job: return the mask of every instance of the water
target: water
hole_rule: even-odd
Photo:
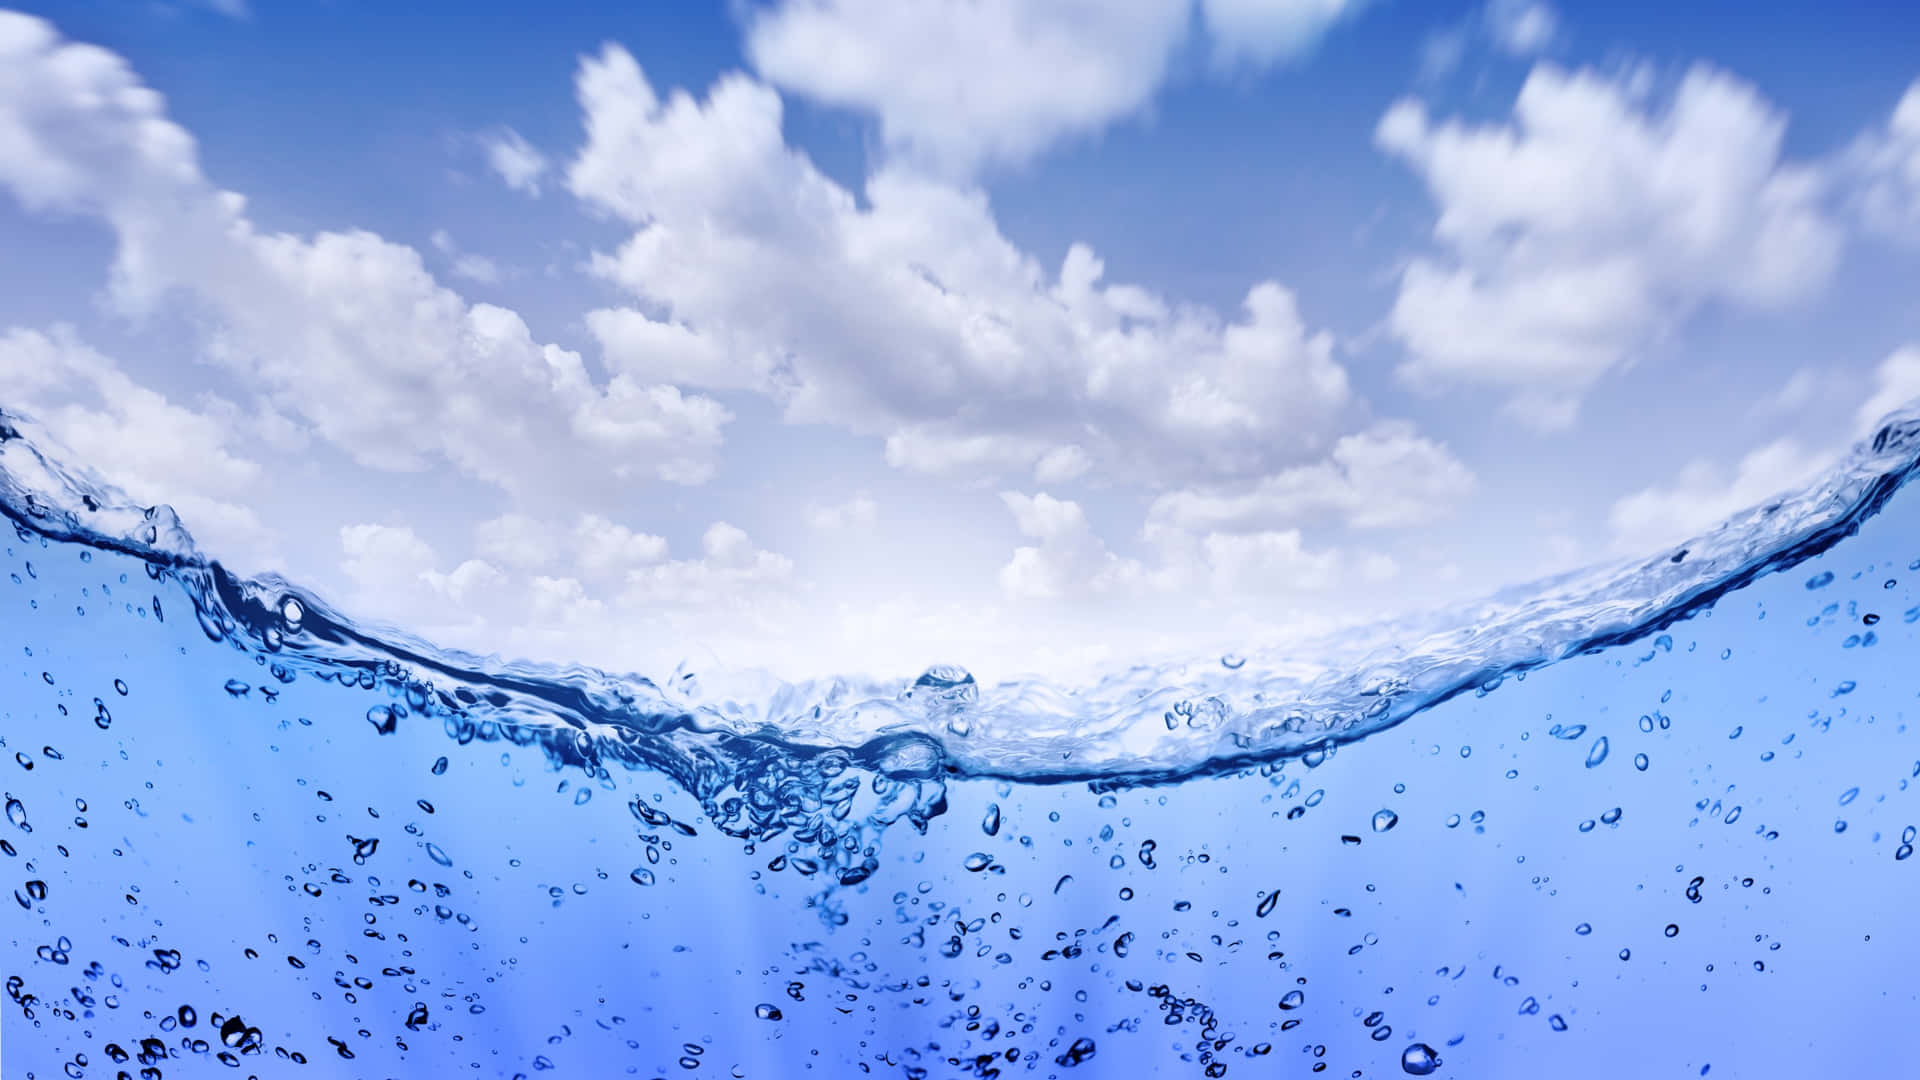
[[[0,446],[0,502],[14,523],[0,570],[0,762],[7,905],[0,1061],[12,1076],[1312,1076],[1902,1076],[1908,1067],[1920,934],[1910,916],[1920,743],[1909,731],[1920,610],[1920,498],[1899,492],[1920,453],[1920,420],[1898,419],[1831,476],[1677,550],[1519,590],[1474,608],[1332,641],[1312,657],[1235,656],[1119,672],[1095,686],[979,685],[962,669],[784,685],[747,673],[681,671],[652,680],[482,660],[367,630],[291,583],[237,581],[196,550],[168,511],[127,507],[43,457],[30,423],[9,416]]]

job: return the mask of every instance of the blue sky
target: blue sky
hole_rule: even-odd
[[[955,660],[988,674],[1080,669],[1159,652],[1249,651],[1345,620],[1393,614],[1678,540],[1821,469],[1876,411],[1919,394],[1920,130],[1920,19],[1880,5],[1414,4],[1328,0],[1150,0],[1126,5],[789,0],[736,5],[581,5],[532,17],[501,4],[398,14],[364,5],[62,3],[0,20],[0,404],[28,409],[108,480],[179,509],[205,548],[244,571],[280,570],[351,609],[465,648],[645,670],[695,663],[892,673]]]

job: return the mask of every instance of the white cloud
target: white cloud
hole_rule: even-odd
[[[867,495],[857,495],[844,502],[831,505],[809,507],[806,520],[811,527],[824,531],[837,531],[845,529],[870,529],[876,522],[878,515],[878,504]]]
[[[1812,479],[1832,461],[1832,455],[1812,451],[1791,439],[1777,439],[1745,455],[1731,473],[1713,462],[1698,459],[1685,466],[1671,486],[1647,488],[1615,501],[1608,519],[1618,548],[1640,554],[1694,537],[1739,512]]]
[[[509,128],[503,128],[481,139],[489,166],[510,189],[535,197],[540,195],[540,181],[550,167],[546,156],[532,146],[517,132]]]
[[[1567,426],[1589,385],[1709,301],[1762,309],[1804,297],[1826,282],[1837,260],[1841,233],[1821,210],[1822,180],[1814,169],[1781,163],[1785,119],[1746,84],[1703,66],[1689,71],[1665,106],[1654,107],[1642,82],[1538,65],[1515,102],[1512,124],[1434,123],[1416,100],[1399,101],[1379,121],[1375,142],[1419,172],[1440,208],[1435,233],[1450,257],[1417,256],[1406,265],[1387,326],[1412,354],[1401,373],[1415,385],[1483,384],[1507,391],[1509,412],[1541,429]]]
[[[450,572],[444,573],[434,570],[425,571],[421,577],[424,583],[436,593],[456,603],[465,601],[468,597],[484,591],[501,588],[507,581],[506,574],[483,560],[470,559],[463,562]]]
[[[1552,7],[1537,0],[1490,0],[1485,11],[1487,28],[1493,43],[1503,51],[1516,56],[1526,56],[1541,52],[1553,43],[1559,31],[1559,18]]]
[[[1913,244],[1920,244],[1920,79],[1909,86],[1883,128],[1861,136],[1843,156],[1841,168],[1851,185],[1850,194],[1856,211],[1869,228]]]
[[[1237,531],[1337,518],[1364,529],[1422,524],[1445,514],[1475,490],[1475,476],[1442,445],[1419,435],[1405,423],[1381,423],[1363,432],[1342,437],[1325,460],[1282,470],[1247,487],[1182,489],[1157,498],[1149,511],[1149,525],[1195,531],[1218,529]]]
[[[1856,417],[1858,435],[1869,436],[1873,434],[1878,424],[1892,411],[1920,400],[1920,346],[1906,346],[1890,354],[1877,369],[1875,392],[1860,408]]]
[[[793,562],[785,556],[758,547],[744,531],[726,522],[715,522],[702,536],[702,558],[670,561],[630,571],[626,577],[623,603],[629,607],[667,606],[696,609],[706,612],[743,606],[751,596],[757,601],[770,588],[784,587],[792,580]]]
[[[669,560],[667,541],[594,515],[584,515],[572,526],[555,527],[525,515],[511,514],[483,523],[475,535],[476,554],[444,571],[442,557],[409,526],[363,523],[339,529],[343,570],[357,611],[406,620],[412,629],[431,629],[441,643],[493,650],[515,648],[563,659],[623,666],[641,663],[661,671],[687,655],[695,642],[730,636],[760,643],[786,633],[807,613],[781,607],[781,598],[792,591],[794,566],[787,557],[760,547],[742,530],[724,522],[713,523],[703,535],[697,556]]]
[[[1238,319],[1170,303],[1135,286],[1105,283],[1103,263],[1085,246],[1073,246],[1055,275],[1003,238],[981,193],[886,169],[867,181],[867,208],[782,140],[780,99],[773,91],[740,76],[722,79],[703,102],[683,93],[659,98],[629,54],[613,46],[583,65],[577,85],[590,138],[568,172],[576,195],[632,223],[637,231],[616,253],[595,255],[594,272],[632,293],[640,305],[588,317],[612,370],[632,379],[762,393],[780,403],[790,421],[829,423],[886,439],[888,461],[915,470],[1040,471],[1052,479],[1087,470],[1118,479],[1160,481],[1259,475],[1319,454],[1338,432],[1353,397],[1329,335],[1308,328],[1290,291],[1269,281],[1250,288]]]
[[[1187,532],[1149,526],[1148,537],[1158,550],[1152,563],[1115,554],[1093,531],[1079,503],[1046,495],[1004,492],[1001,496],[1022,535],[1036,542],[1018,547],[1000,573],[1001,590],[1011,599],[1028,602],[1103,599],[1123,601],[1174,600],[1204,589],[1221,598],[1317,590],[1332,586],[1349,567],[1349,560],[1338,550],[1310,550],[1299,529]],[[1398,571],[1391,557],[1376,553],[1362,556],[1353,570],[1369,581],[1384,580]]]
[[[1136,561],[1117,557],[1094,535],[1081,507],[1075,502],[1057,499],[1045,493],[1031,495],[1015,492],[1002,492],[1001,499],[1013,515],[1019,532],[1039,543],[1016,548],[1010,561],[1000,570],[999,580],[1003,591],[1011,598],[1026,600],[1056,600],[1082,593],[1106,593],[1142,578],[1145,569]]]
[[[1123,4],[1093,0],[935,0],[911,5],[883,0],[783,0],[749,17],[745,51],[757,71],[775,86],[828,105],[877,115],[883,142],[893,156],[951,176],[966,176],[986,164],[1020,164],[1063,139],[1090,136],[1147,106],[1195,23],[1196,0],[1135,0]],[[1202,0],[1198,3],[1217,66],[1264,65],[1301,56],[1332,25],[1363,6],[1364,0]]]
[[[435,554],[431,547],[409,527],[364,523],[344,526],[338,531],[344,556],[342,568],[349,580],[369,593],[408,589],[421,582],[424,575],[434,568]]]
[[[555,545],[547,527],[539,520],[524,514],[511,513],[480,522],[475,528],[475,547],[480,554],[491,560],[516,569],[528,570],[541,568],[551,563],[555,557]]]
[[[434,247],[449,259],[451,272],[456,276],[484,284],[497,284],[504,276],[498,264],[486,257],[462,251],[445,230],[436,230],[430,237]]]
[[[746,29],[746,53],[757,70],[776,85],[826,104],[870,112],[879,117],[883,140],[893,152],[954,174],[965,174],[984,163],[1020,163],[1063,137],[1092,134],[1144,106],[1165,77],[1171,52],[1186,35],[1193,0],[1155,0],[1118,4],[1086,0],[1027,4],[1018,0],[940,0],[908,5],[884,0],[788,0],[752,17]]]
[[[1361,10],[1369,0],[1201,0],[1200,7],[1213,40],[1213,52],[1216,64],[1225,67],[1249,64],[1263,66],[1305,55],[1333,25]]]
[[[666,558],[668,551],[667,541],[659,536],[637,532],[596,514],[587,514],[581,518],[575,528],[574,536],[579,566],[588,573],[603,573],[611,570],[656,563]]]
[[[1086,473],[1094,465],[1091,458],[1080,446],[1070,444],[1054,447],[1041,456],[1034,466],[1034,479],[1043,484],[1057,484],[1069,482]]]
[[[591,380],[577,354],[535,341],[517,313],[489,304],[469,304],[428,275],[418,252],[362,231],[301,236],[261,233],[245,215],[243,198],[212,186],[201,173],[193,138],[166,116],[164,102],[111,51],[62,41],[46,22],[16,14],[0,14],[0,181],[30,212],[84,215],[106,222],[118,240],[108,293],[118,311],[138,319],[174,299],[215,328],[206,349],[277,407],[370,468],[419,470],[441,462],[510,489],[652,473],[681,483],[707,476],[729,413],[716,402],[618,374],[602,387]]]
[[[1342,561],[1336,552],[1316,552],[1306,549],[1298,529],[1238,534],[1209,533],[1202,541],[1210,582],[1217,594],[1229,595],[1325,588],[1334,584]]]

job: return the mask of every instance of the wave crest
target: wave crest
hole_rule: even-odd
[[[1033,678],[982,687],[961,667],[938,667],[898,680],[832,677],[787,683],[755,671],[678,671],[662,678],[476,657],[401,634],[365,628],[278,576],[242,580],[199,551],[169,507],[142,507],[48,455],[45,438],[24,415],[0,412],[0,507],[22,533],[129,554],[181,586],[208,636],[265,656],[279,679],[305,675],[394,692],[415,711],[439,715],[453,736],[541,744],[555,761],[595,772],[615,763],[665,772],[698,798],[716,827],[751,841],[785,833],[824,841],[828,870],[847,881],[871,863],[867,834],[905,818],[922,827],[943,806],[943,781],[960,777],[1117,785],[1163,782],[1257,766],[1364,738],[1463,692],[1489,690],[1507,677],[1657,633],[1764,575],[1796,565],[1852,534],[1911,478],[1920,460],[1920,407],[1894,413],[1841,463],[1807,486],[1745,511],[1687,544],[1648,558],[1609,563],[1507,591],[1478,603],[1330,637],[1309,653],[1119,668],[1087,686],[1066,688]]]

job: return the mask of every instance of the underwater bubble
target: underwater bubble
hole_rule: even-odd
[[[1390,809],[1381,809],[1372,817],[1372,828],[1375,833],[1384,833],[1392,829],[1398,822],[1398,815]]]
[[[1285,994],[1279,1001],[1279,1009],[1290,1011],[1300,1008],[1304,1003],[1305,997],[1304,992],[1296,989]]]
[[[990,803],[987,808],[981,826],[984,833],[989,836],[997,835],[1001,825],[1001,810],[998,803]]]
[[[1401,1059],[1401,1069],[1407,1074],[1417,1076],[1426,1076],[1432,1074],[1443,1062],[1431,1046],[1423,1043],[1416,1043],[1407,1047],[1403,1052]]]
[[[764,1003],[755,1006],[754,1013],[757,1018],[766,1021],[778,1021],[783,1018],[781,1010],[772,1004]]]
[[[1605,761],[1609,752],[1609,744],[1607,736],[1600,736],[1593,744],[1585,761],[1585,766],[1590,769],[1596,767]]]

